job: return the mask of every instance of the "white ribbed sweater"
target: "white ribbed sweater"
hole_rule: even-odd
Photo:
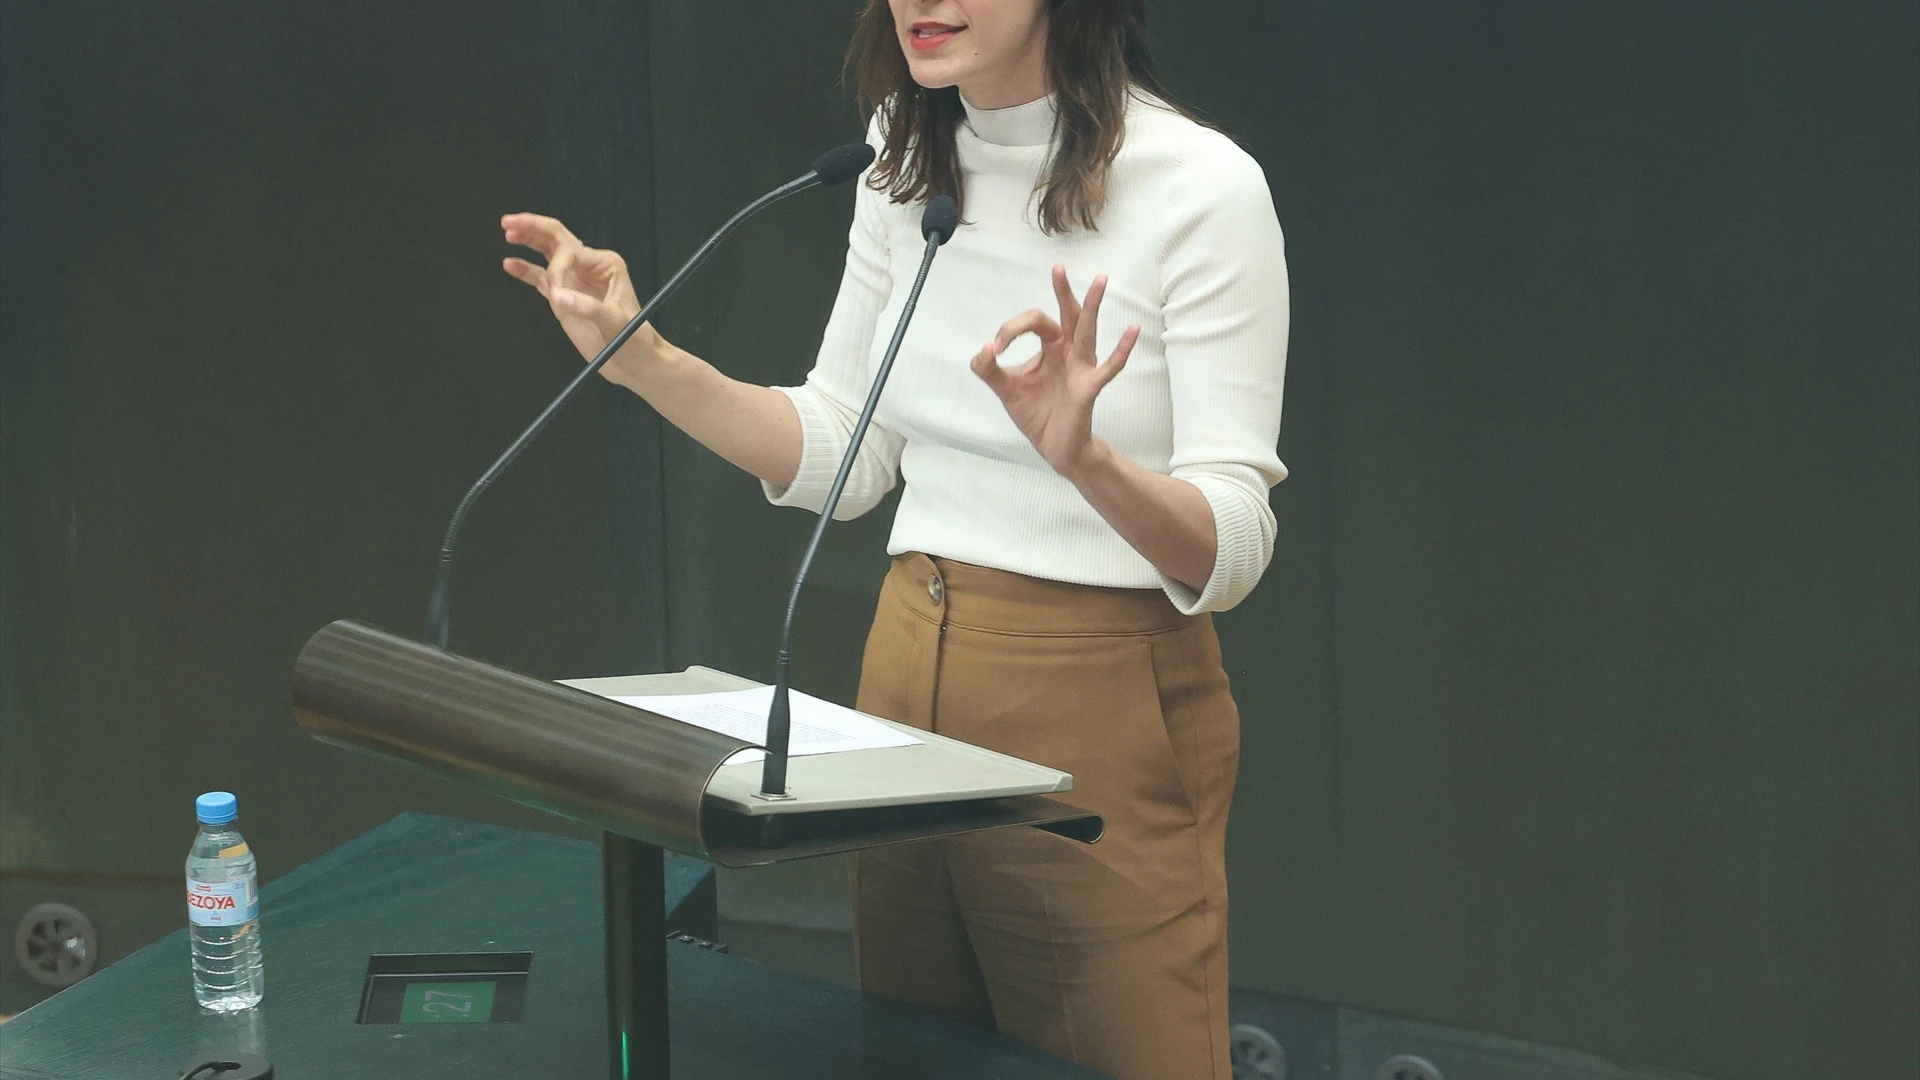
[[[1052,100],[998,110],[968,110],[957,140],[965,193],[962,225],[937,257],[837,515],[848,519],[870,510],[905,477],[888,552],[917,552],[1052,580],[1091,585],[1162,589],[1187,614],[1233,607],[1251,591],[1271,558],[1276,530],[1267,491],[1287,474],[1276,453],[1289,317],[1282,235],[1260,166],[1232,141],[1148,100],[1134,100],[1098,230],[1047,236],[1037,227],[1035,187],[1046,161],[1055,122]],[[1199,594],[1156,570],[1039,456],[968,362],[1006,319],[1033,307],[1058,316],[1049,271],[1063,263],[1078,294],[1101,272],[1110,280],[1100,319],[1098,357],[1105,358],[1130,322],[1143,328],[1127,367],[1097,399],[1092,428],[1117,450],[1151,470],[1190,481],[1203,492],[1214,513],[1219,553],[1210,580]],[[785,388],[803,424],[804,448],[796,479],[787,490],[767,489],[772,502],[820,510],[919,264],[921,206],[896,205],[860,181],[844,275],[815,366],[803,387]],[[1009,348],[1007,362],[1023,361],[1036,350],[1030,337]]]

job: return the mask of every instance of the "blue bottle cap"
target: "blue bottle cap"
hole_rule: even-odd
[[[232,822],[237,818],[237,799],[232,793],[221,791],[216,791],[203,794],[197,798],[195,806],[198,820],[203,824],[216,825]]]

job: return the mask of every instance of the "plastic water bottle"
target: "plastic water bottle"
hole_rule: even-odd
[[[196,815],[201,826],[186,862],[186,887],[195,995],[200,1007],[219,1013],[233,1013],[253,1008],[263,999],[264,979],[259,914],[256,860],[236,826],[237,798],[229,792],[209,792],[196,799]]]

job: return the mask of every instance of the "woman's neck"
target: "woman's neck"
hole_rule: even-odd
[[[958,89],[968,104],[979,110],[994,110],[1014,107],[1032,102],[1046,96],[1050,91],[1046,59],[1046,37],[1041,33],[1019,57],[998,70],[982,73],[977,77],[960,84]]]
[[[969,88],[962,88],[960,92],[966,104],[976,110],[991,111],[1012,108],[1033,102],[1047,96],[1049,92],[1043,83],[1037,90],[1000,93],[991,93],[979,94]]]

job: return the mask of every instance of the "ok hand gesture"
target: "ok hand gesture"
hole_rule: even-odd
[[[1055,266],[1051,275],[1059,309],[1058,322],[1035,308],[1009,320],[971,361],[972,370],[996,392],[1013,421],[1055,471],[1069,478],[1096,457],[1102,445],[1092,434],[1091,419],[1095,396],[1122,371],[1141,330],[1137,324],[1129,326],[1104,363],[1095,357],[1099,310],[1108,284],[1104,274],[1095,278],[1083,301],[1076,299],[1063,266]],[[1039,338],[1040,352],[1020,366],[1002,367],[998,358],[1015,339],[1030,333]]]

